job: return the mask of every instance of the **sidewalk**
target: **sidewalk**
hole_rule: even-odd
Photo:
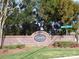
[[[66,57],[54,58],[48,58],[51,59],[79,59],[79,56],[73,56],[71,57]]]

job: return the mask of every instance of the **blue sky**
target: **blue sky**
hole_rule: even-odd
[[[72,1],[79,2],[79,0],[74,0]]]
[[[23,1],[21,0],[15,0],[16,3],[21,3]],[[75,2],[79,2],[79,0],[72,0]]]
[[[16,3],[21,3],[23,1],[21,0],[15,0]]]
[[[18,3],[19,2],[22,2],[22,0],[14,0]],[[79,0],[72,0],[78,2],[79,2]]]

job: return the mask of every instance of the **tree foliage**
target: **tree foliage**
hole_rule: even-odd
[[[51,21],[61,21],[65,24],[63,25],[71,25],[72,23],[73,27],[72,29],[68,29],[69,31],[74,30],[75,30],[79,27],[75,25],[79,24],[77,23],[73,24],[72,21],[75,20],[79,20],[75,17],[77,17],[77,13],[79,13],[79,4],[76,3],[71,0],[41,0],[40,1],[39,4],[36,4],[40,6],[38,6],[39,10],[39,14],[42,18],[43,16],[43,18],[46,22],[47,25],[50,24]],[[32,11],[35,5],[35,2],[38,1],[40,0],[38,0],[23,0],[22,5],[21,3],[19,7],[21,7],[20,11],[18,8],[16,8],[14,9],[12,14],[8,17],[5,24],[8,25],[17,25],[16,30],[15,29],[11,29],[11,32],[8,31],[8,30],[4,32],[8,32],[6,33],[8,34],[12,32],[13,33],[20,34],[20,30],[21,30],[19,27],[19,25],[23,26],[21,25],[25,23],[28,24],[26,23],[30,24],[30,31],[28,28],[27,32],[30,32],[28,33],[33,32],[34,29],[32,29],[33,25],[32,22],[35,20],[32,14]],[[23,4],[25,7],[25,8],[23,11],[22,6]],[[18,5],[14,3],[13,5],[15,6]]]
[[[74,16],[78,11],[79,13],[79,5],[75,3],[71,0],[42,0],[40,13],[41,13],[44,18],[48,20],[50,18],[52,18],[52,20],[57,20],[55,19],[59,20],[58,19],[64,20],[68,20],[69,17],[69,20],[72,20]],[[50,16],[50,17],[49,18],[49,16]]]

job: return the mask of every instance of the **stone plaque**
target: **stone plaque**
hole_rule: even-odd
[[[40,42],[44,42],[46,40],[46,36],[43,34],[37,34],[34,38],[35,41]]]

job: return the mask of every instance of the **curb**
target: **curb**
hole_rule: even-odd
[[[48,58],[51,59],[79,59],[79,56],[72,56],[70,57],[66,57],[54,58]]]

